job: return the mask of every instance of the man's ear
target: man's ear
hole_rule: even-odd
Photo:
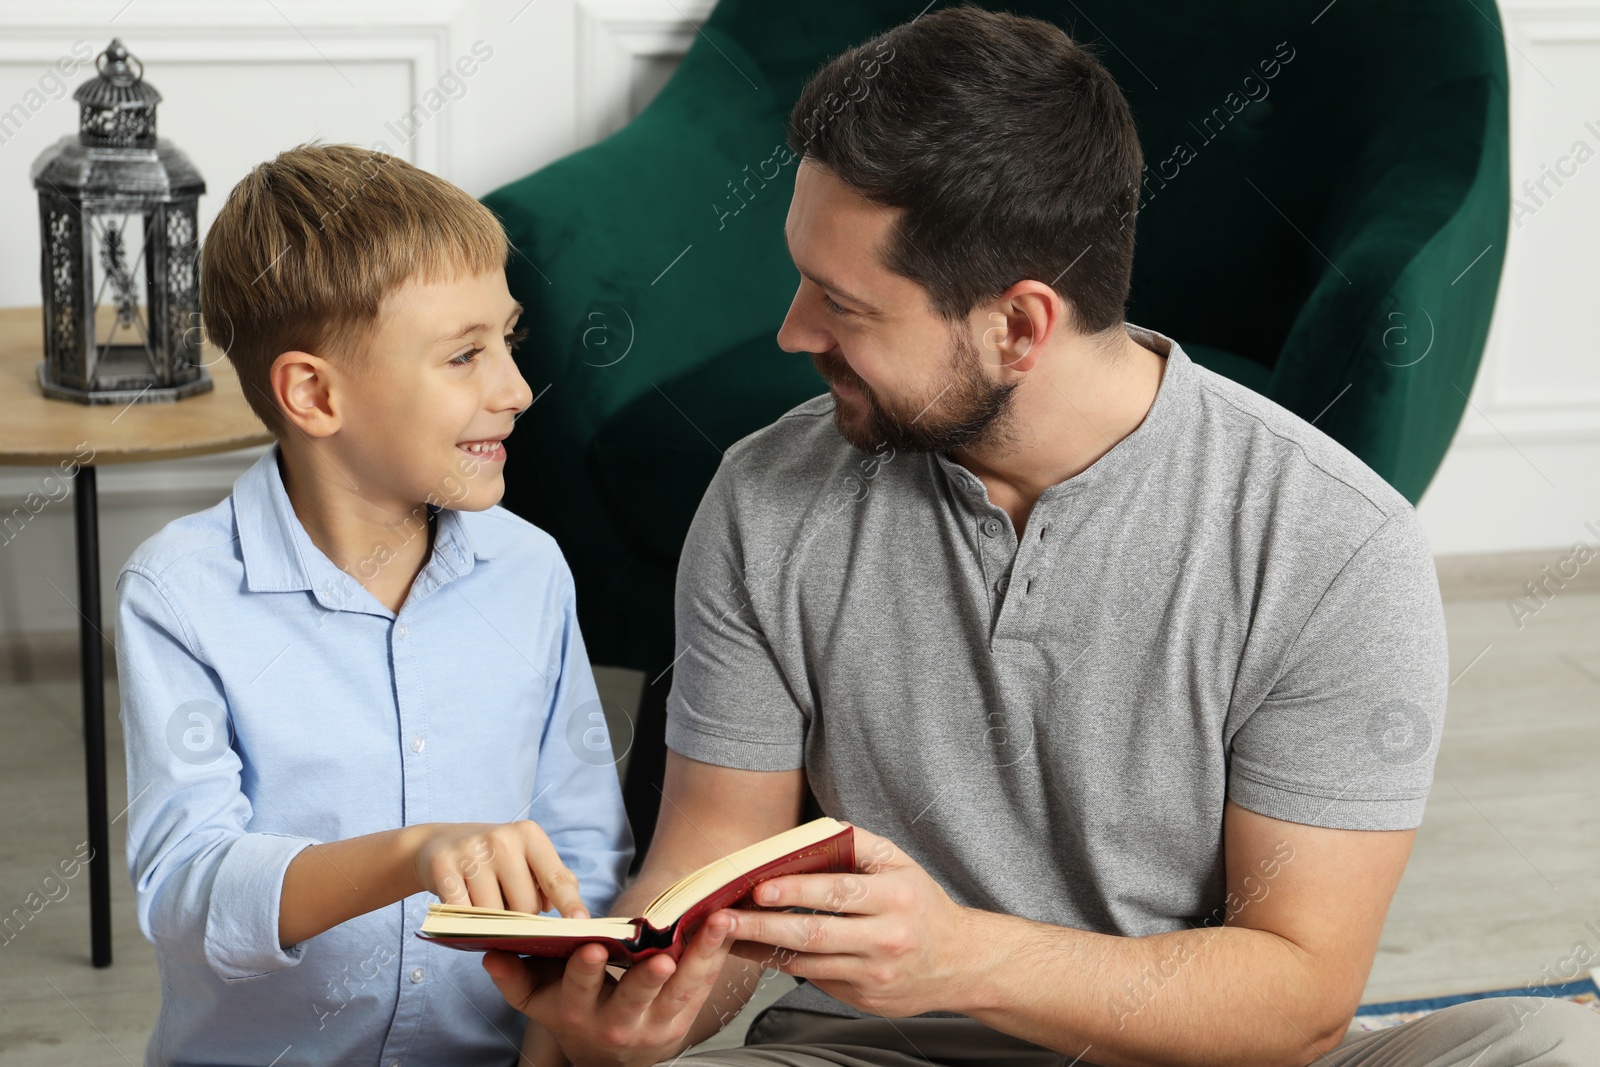
[[[312,438],[326,437],[337,431],[342,421],[335,395],[336,375],[332,366],[322,358],[306,352],[290,351],[277,356],[269,370],[269,382],[275,399],[286,420]]]
[[[1068,306],[1050,287],[1036,281],[1025,280],[1015,284],[990,305],[987,314],[988,325],[983,334],[982,354],[987,365],[1021,374],[1026,373],[1037,365],[1040,350],[1065,324]]]

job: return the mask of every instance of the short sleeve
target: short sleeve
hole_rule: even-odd
[[[1444,723],[1449,669],[1444,616],[1432,554],[1411,508],[1392,516],[1361,545],[1323,593],[1288,652],[1281,672],[1264,700],[1231,738],[1228,795],[1239,805],[1269,817],[1332,828],[1371,830],[1411,829],[1421,824]]]
[[[751,567],[736,490],[733,459],[725,458],[701,501],[686,538],[677,573],[675,608],[678,657],[668,701],[667,744],[675,751],[697,761],[746,770],[781,771],[802,767],[807,718],[785,677],[760,620],[757,600],[771,600],[753,595],[752,582],[774,580],[769,568]]]
[[[242,762],[229,742],[232,729],[223,688],[215,672],[193,652],[181,615],[149,574],[126,569],[119,578],[116,650],[128,773],[128,858],[141,930],[165,954],[206,964],[222,979],[245,979],[294,966],[302,958],[304,945],[280,948],[278,928],[283,876],[290,862],[313,839],[247,831],[253,810],[241,787]]]

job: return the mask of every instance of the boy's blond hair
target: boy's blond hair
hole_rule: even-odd
[[[394,156],[349,145],[311,143],[293,148],[258,166],[234,187],[209,231],[201,253],[200,292],[202,317],[209,340],[226,351],[238,374],[246,398],[262,422],[280,439],[290,428],[275,401],[268,372],[278,354],[302,350],[352,366],[365,357],[366,343],[387,293],[413,279],[428,282],[503,268],[509,251],[505,230],[491,211],[461,189]]]

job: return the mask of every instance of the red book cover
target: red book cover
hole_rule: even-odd
[[[706,918],[719,909],[732,907],[759,908],[750,898],[756,884],[784,875],[815,873],[849,873],[855,871],[855,854],[852,828],[846,824],[840,832],[747,871],[699,898],[676,920],[659,929],[643,918],[633,919],[634,936],[568,936],[555,933],[535,936],[477,935],[455,935],[421,932],[416,936],[433,943],[465,951],[507,951],[529,956],[566,958],[584,944],[599,943],[608,946],[612,963],[627,966],[655,955],[665,954],[677,960]]]

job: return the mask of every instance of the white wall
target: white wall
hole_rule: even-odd
[[[0,124],[0,306],[38,304],[36,199],[28,177],[30,163],[50,142],[75,130],[76,108],[69,95],[92,68],[83,65],[55,101],[28,95],[58,59],[99,52],[113,34],[124,37],[166,99],[159,112],[161,133],[186,149],[209,181],[201,212],[204,230],[226,192],[255,163],[288,146],[315,138],[384,146],[480,195],[615,129],[646,103],[690,44],[711,0],[55,0],[0,0],[0,114],[20,102],[31,112],[20,127]],[[1593,250],[1600,245],[1600,161],[1591,161],[1540,200],[1513,230],[1486,359],[1461,431],[1420,511],[1437,553],[1540,549],[1596,539],[1582,523],[1600,520],[1600,364],[1586,320],[1597,300]],[[1556,166],[1580,139],[1600,153],[1600,0],[1540,4],[1514,0],[1504,9],[1512,83],[1514,185]],[[108,582],[134,547],[172,518],[220,500],[260,450],[188,461],[101,470],[102,562]],[[71,507],[53,503],[0,551],[0,631],[71,628],[75,623]],[[398,123],[473,46],[493,52],[411,138],[397,135]],[[0,515],[39,488],[46,470],[0,467]]]
[[[158,112],[159,133],[186,150],[206,178],[209,192],[201,199],[201,230],[208,228],[226,193],[253,165],[286,147],[312,139],[384,147],[480,196],[618,128],[654,95],[689,45],[712,0],[134,0],[0,0],[0,115],[20,103],[28,113],[25,121],[0,120],[0,307],[39,304],[37,209],[28,169],[41,150],[77,127],[77,108],[70,91],[92,75],[92,58],[116,35],[146,64],[149,79],[165,96]],[[102,559],[107,611],[114,601],[110,583],[133,548],[171,519],[218,502],[262,449],[192,460],[100,469]],[[48,505],[0,550],[0,632],[76,627],[72,508],[66,499]],[[49,469],[0,467],[0,515],[7,515],[32,492],[43,492]],[[477,65],[410,136],[399,120],[428,96],[463,55]],[[58,60],[88,55],[62,92],[41,79]]]
[[[1436,553],[1470,553],[1600,543],[1584,523],[1600,526],[1600,371],[1594,318],[1600,296],[1600,2],[1513,0],[1502,5],[1511,89],[1511,168],[1515,203],[1506,261],[1484,361],[1452,449],[1418,509]],[[1565,171],[1558,185],[1548,172]],[[1530,185],[1543,177],[1545,193]]]

